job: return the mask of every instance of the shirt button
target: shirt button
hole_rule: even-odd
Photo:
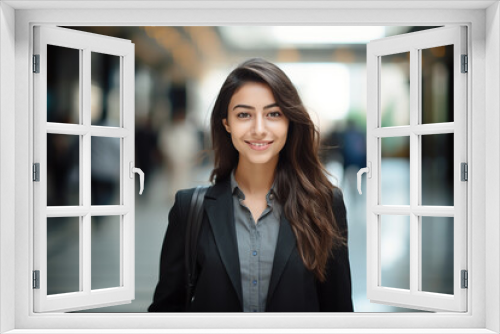
[[[253,280],[253,282],[252,282],[254,286],[257,285],[257,280]]]
[[[254,256],[258,255],[257,254],[257,251],[253,251],[252,254]]]

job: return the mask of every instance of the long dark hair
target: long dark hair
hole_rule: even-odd
[[[231,98],[238,88],[249,82],[263,83],[269,86],[279,107],[289,121],[289,127],[286,143],[280,154],[276,172],[275,189],[278,200],[283,207],[283,212],[290,223],[297,240],[298,251],[307,269],[311,270],[320,281],[324,281],[327,261],[332,254],[332,249],[344,245],[345,241],[337,225],[333,211],[333,186],[326,176],[326,171],[318,157],[319,143],[319,134],[303,104],[294,85],[282,70],[275,65],[260,58],[253,58],[244,62],[231,72],[224,83],[215,102],[211,117],[211,130],[215,159],[215,166],[211,174],[210,180],[217,183],[227,179],[238,163],[238,152],[233,146],[230,135],[224,128],[222,120],[228,117],[228,107]]]

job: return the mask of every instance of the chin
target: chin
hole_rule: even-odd
[[[247,159],[246,160],[253,164],[267,164],[271,163],[274,159],[274,157],[269,157],[265,156],[267,157],[247,157]]]

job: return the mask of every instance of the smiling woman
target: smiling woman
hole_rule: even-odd
[[[347,231],[346,212],[341,191],[329,182],[325,170],[318,157],[319,135],[290,79],[275,65],[258,57],[244,62],[229,74],[221,89],[214,106],[211,118],[211,130],[215,156],[215,166],[211,176],[212,185],[204,198],[204,214],[197,245],[198,251],[196,260],[198,277],[191,302],[184,306],[186,297],[184,263],[184,241],[189,201],[195,189],[179,191],[169,217],[169,224],[162,249],[160,277],[150,311],[159,312],[185,311],[198,312],[336,312],[354,311],[351,296],[351,277],[347,246]]]

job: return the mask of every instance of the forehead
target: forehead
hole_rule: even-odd
[[[230,105],[237,103],[245,102],[248,104],[252,103],[254,104],[258,104],[258,102],[268,103],[271,102],[275,102],[275,98],[271,89],[268,85],[264,83],[254,82],[247,82],[237,89],[232,96],[230,101]]]

